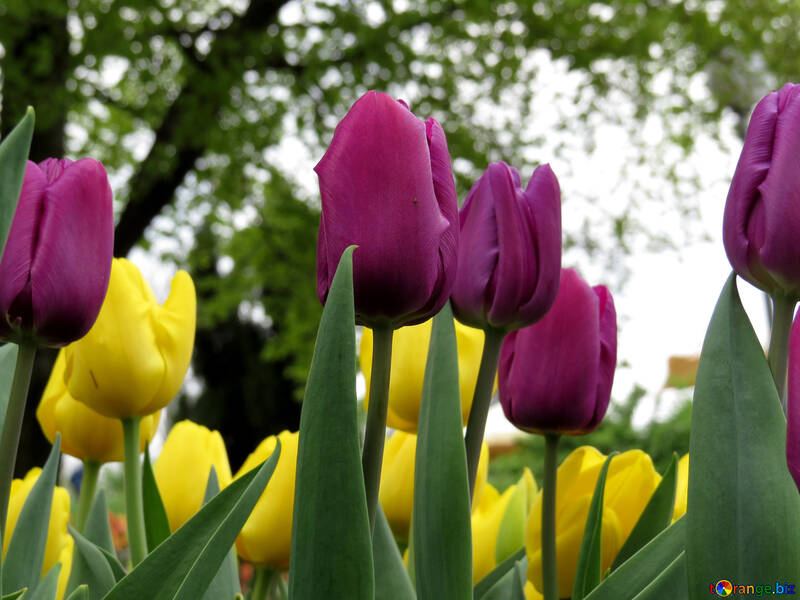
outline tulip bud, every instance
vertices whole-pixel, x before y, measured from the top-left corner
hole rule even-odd
[[[392,340],[391,377],[389,385],[389,400],[387,426],[416,434],[422,393],[423,383],[432,326],[432,319],[420,324],[395,330]],[[465,426],[470,412],[474,388],[476,384],[484,342],[484,332],[464,325],[456,321],[455,325],[458,359],[462,420]],[[369,407],[369,395],[373,346],[373,332],[365,327],[361,340],[360,351],[360,364],[366,380],[365,409]]]
[[[79,459],[103,463],[124,460],[123,435],[121,421],[103,416],[74,399],[69,393],[64,382],[65,358],[65,350],[63,348],[59,353],[36,412],[37,419],[46,438],[53,444],[57,433],[61,433],[61,448],[63,452]],[[154,435],[158,427],[161,410],[143,417],[140,426],[140,452]]]
[[[561,216],[559,184],[549,165],[542,165],[535,170],[524,191],[517,170],[502,162],[492,163],[470,191],[460,212],[460,241],[456,280],[452,295],[453,312],[459,320],[474,327],[490,327],[506,330],[518,329],[538,321],[548,310],[556,298],[561,265]]]
[[[509,333],[503,344],[498,369],[500,400],[507,419],[521,429],[537,433],[554,432],[571,435],[582,435],[595,429],[604,416],[609,402],[616,361],[616,316],[612,296],[604,286],[589,287],[573,269],[563,269],[557,298],[552,308],[541,321],[526,328]]]
[[[73,397],[104,416],[121,419],[151,414],[166,406],[179,391],[190,362],[194,340],[196,313],[196,295],[191,277],[184,271],[179,271],[173,279],[171,293],[162,306],[158,304],[149,286],[135,265],[124,259],[114,259],[108,292],[95,324],[86,336],[66,348],[65,384]]]
[[[63,487],[55,486],[53,494],[41,576],[43,577],[59,561],[62,565],[59,576],[57,599],[61,600],[64,595],[71,570],[74,541],[66,528],[70,518],[70,497],[68,491]],[[41,472],[41,468],[33,468],[26,475],[24,479],[16,479],[12,480],[7,517],[6,531],[3,541],[2,556],[3,560],[13,535],[13,531],[25,502]]]
[[[48,159],[39,164],[28,161],[19,200],[0,265],[0,340],[17,342],[31,336],[41,345],[62,346],[83,336],[95,321],[107,290],[113,247],[112,195],[106,172],[101,163],[87,158],[79,161]]]
[[[594,448],[583,446],[573,451],[558,468],[556,491],[556,545],[559,594],[563,597],[571,597],[577,564],[591,501],[600,472],[606,457]],[[601,573],[606,573],[632,530],[661,480],[648,455],[639,450],[631,450],[613,458],[610,463],[606,481],[602,515]],[[541,542],[542,496],[540,492],[529,515],[526,532],[526,551],[529,563],[528,578],[538,590],[542,591]]]
[[[371,326],[387,323],[395,327],[422,322],[437,313],[449,297],[454,282],[458,243],[457,198],[444,131],[434,119],[420,120],[402,103],[385,94],[372,91],[360,97],[337,127],[329,148],[315,169],[319,178],[322,206],[317,252],[318,295],[324,304],[342,252],[350,245],[359,245],[353,257],[355,310],[357,322]]]
[[[800,171],[795,163],[800,140],[800,86],[787,83],[777,92],[770,93],[759,102],[750,119],[742,152],[733,177],[726,202],[723,225],[723,240],[729,261],[738,275],[768,293],[800,298],[800,246],[797,239],[797,232],[800,228],[800,208],[796,200],[797,190],[800,186]]]
[[[396,538],[404,543],[408,541],[414,497],[415,458],[417,435],[396,430],[388,439],[384,449],[379,498],[383,511]],[[484,442],[481,450],[474,494],[473,507],[477,506],[480,501],[488,475],[489,451],[488,444]]]
[[[175,531],[199,511],[202,506],[211,469],[214,466],[220,489],[225,488],[231,482],[232,477],[225,445],[220,433],[185,419],[175,424],[168,435],[161,452],[153,468],[156,481],[167,515],[171,531]]]
[[[277,570],[285,569],[289,564],[290,556],[294,498],[299,435],[297,432],[282,431],[279,435],[266,438],[246,460],[236,475],[237,479],[258,466],[271,455],[276,446],[276,439],[280,439],[281,449],[276,467],[266,487],[236,540],[236,548],[241,557],[257,566]]]

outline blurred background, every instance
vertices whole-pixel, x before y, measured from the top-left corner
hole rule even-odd
[[[564,266],[577,266],[590,283],[607,283],[615,296],[620,322],[619,365],[610,415],[594,435],[575,441],[609,449],[645,448],[662,470],[673,451],[688,451],[691,370],[667,381],[669,356],[698,354],[708,318],[729,269],[720,240],[722,209],[750,112],[762,95],[796,77],[800,68],[800,5],[795,1],[548,0],[509,2],[474,0],[386,0],[362,2],[302,0],[6,0],[0,3],[0,128],[4,135],[32,104],[38,113],[31,158],[92,156],[106,164],[115,194],[115,254],[136,261],[162,300],[175,268],[188,269],[198,286],[198,330],[191,374],[168,416],[173,420],[187,417],[223,432],[234,472],[263,436],[298,426],[301,399],[321,309],[316,296],[315,257],[319,199],[314,166],[351,103],[370,88],[404,98],[418,116],[436,116],[446,131],[460,199],[490,161],[503,160],[519,168],[525,182],[537,164],[550,162],[563,187]],[[518,441],[494,414],[489,429],[497,457],[492,477],[501,490],[540,449],[538,439]],[[17,467],[19,475],[43,461],[49,446],[34,419],[35,408],[55,354],[40,352]],[[745,297],[758,330],[764,333],[764,304],[756,293]]]

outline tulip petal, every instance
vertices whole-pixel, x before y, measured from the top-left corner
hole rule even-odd
[[[790,335],[788,369],[788,383],[787,387],[788,397],[787,434],[786,452],[788,468],[800,492],[800,317],[796,317],[792,326]]]
[[[593,290],[597,296],[599,303],[599,327],[600,349],[598,372],[598,384],[594,415],[586,427],[591,430],[598,426],[604,417],[609,404],[616,366],[617,344],[617,331],[616,314],[612,296],[605,286],[594,286]]]
[[[52,345],[62,345],[61,340],[79,339],[88,331],[97,316],[108,286],[113,246],[112,194],[105,170],[100,162],[87,158],[64,166],[45,191],[30,275],[32,288],[33,324],[39,338]]]

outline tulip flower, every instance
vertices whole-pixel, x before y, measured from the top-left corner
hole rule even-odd
[[[786,452],[788,468],[799,490],[800,490],[800,315],[794,320],[789,341],[789,358],[788,397],[789,401],[787,419],[787,439]]]
[[[44,434],[52,444],[55,439],[56,434],[61,432],[61,449],[65,453],[85,461],[92,461],[100,463],[122,461],[124,457],[122,424],[119,420],[106,417],[94,411],[71,396],[64,382],[65,360],[65,352],[63,348],[59,353],[36,412],[37,418]],[[153,438],[159,423],[161,410],[143,418],[140,429],[140,451]]]
[[[383,93],[370,91],[358,100],[337,127],[329,148],[315,169],[319,178],[322,206],[317,253],[318,296],[324,304],[342,252],[350,245],[359,245],[353,256],[355,311],[358,322],[372,327],[385,323],[395,328],[424,321],[437,313],[449,297],[454,282],[458,243],[457,198],[444,131],[435,119],[420,120],[402,103]]]
[[[258,567],[275,570],[285,569],[289,565],[290,555],[298,443],[299,434],[295,432],[283,431],[277,436],[269,436],[248,457],[237,474],[237,479],[258,466],[271,455],[276,446],[276,439],[280,440],[281,450],[277,465],[266,487],[236,540],[236,548],[241,557]]]
[[[156,481],[167,515],[171,531],[175,531],[199,511],[202,506],[211,468],[215,470],[220,489],[224,488],[233,480],[225,446],[221,434],[186,419],[175,424],[168,435],[161,452],[153,468]]]
[[[432,326],[432,319],[421,324],[402,328],[396,331],[392,340],[391,370],[393,374],[389,384],[388,426],[411,433],[416,433],[422,393],[423,381]],[[470,411],[472,394],[477,378],[481,354],[484,343],[484,334],[481,330],[466,326],[456,321],[455,326],[458,357],[460,392],[463,423],[466,424]],[[360,351],[361,369],[365,376],[367,391],[365,397],[365,407],[369,406],[369,396],[373,347],[373,331],[365,327],[361,340]]]
[[[573,269],[563,269],[558,295],[552,308],[541,321],[522,330],[511,332],[503,343],[498,370],[500,400],[508,420],[521,429],[532,432],[578,435],[590,432],[601,422],[609,402],[616,361],[616,316],[612,297],[604,286],[589,287]]]
[[[417,436],[397,430],[387,440],[383,457],[382,475],[380,484],[379,499],[385,515],[396,538],[403,542],[408,542],[414,495],[415,460]],[[489,458],[489,445],[484,443],[480,458],[477,481],[473,499],[473,508],[479,505],[487,478]]]
[[[70,516],[70,497],[68,492],[64,487],[56,486],[53,493],[44,558],[41,575],[44,576],[59,561],[62,565],[58,581],[58,600],[63,598],[71,570],[74,541],[68,532],[67,526]],[[12,538],[14,529],[25,502],[41,472],[41,468],[32,468],[23,479],[14,479],[12,483],[7,518],[7,529],[3,541],[3,559]]]
[[[571,597],[580,548],[595,486],[606,457],[594,448],[583,446],[573,451],[558,468],[558,482],[556,488],[556,543],[558,574],[558,589],[561,597]],[[631,450],[613,458],[608,469],[603,503],[602,528],[601,573],[606,572],[629,535],[661,479],[648,455],[639,450]],[[527,522],[526,537],[526,551],[529,563],[528,578],[539,591],[543,591],[541,542],[542,498],[541,492],[535,501]]]
[[[103,164],[87,158],[74,162],[67,159],[48,159],[39,164],[28,161],[19,200],[0,265],[0,340],[17,342],[31,338],[40,345],[62,346],[83,336],[95,322],[108,286],[113,247],[112,193]]]
[[[196,315],[196,295],[192,279],[185,271],[178,271],[172,281],[171,293],[162,306],[158,304],[150,288],[135,265],[124,259],[114,259],[108,292],[95,324],[86,336],[66,348],[65,384],[74,398],[104,416],[121,419],[148,415],[166,406],[179,391],[189,365],[193,347]]]
[[[469,192],[459,215],[461,236],[456,279],[452,295],[453,311],[459,320],[474,327],[508,330],[518,329],[538,321],[548,310],[555,300],[558,289],[561,264],[561,217],[559,184],[549,165],[542,165],[535,170],[526,188],[522,188],[518,171],[502,162],[491,164]]]
[[[800,228],[800,208],[795,199],[800,182],[800,172],[794,162],[800,143],[800,86],[787,83],[777,92],[770,93],[759,102],[750,119],[742,152],[731,183],[724,212],[723,239],[728,258],[736,273],[754,285],[772,294],[787,295],[796,300],[800,295],[800,246],[797,239],[797,232]]]

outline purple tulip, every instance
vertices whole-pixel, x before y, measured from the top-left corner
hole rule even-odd
[[[12,342],[31,336],[41,345],[62,346],[85,335],[96,319],[108,287],[113,249],[112,195],[105,168],[97,161],[86,158],[79,161],[48,159],[39,164],[28,161],[19,201],[0,266],[0,339]]]
[[[739,275],[754,285],[768,292],[800,297],[800,239],[797,234],[800,229],[800,169],[797,164],[797,157],[800,153],[800,85],[787,84],[778,92],[772,92],[758,103],[750,120],[743,148],[729,191],[724,215],[723,240],[730,263]]]
[[[788,402],[787,425],[787,442],[786,451],[788,468],[799,490],[800,490],[800,312],[795,319],[790,333],[788,371]]]
[[[537,167],[524,191],[517,170],[501,161],[490,165],[468,194],[460,214],[461,237],[456,278],[452,296],[453,309],[457,318],[465,324],[480,328],[488,326],[509,331],[527,326],[541,319],[554,302],[558,289],[561,264],[561,224],[560,191],[557,179],[547,164]]]
[[[317,253],[318,296],[324,304],[342,251],[351,244],[359,245],[354,257],[354,288],[356,317],[359,323],[373,326],[390,323],[393,327],[422,322],[438,312],[450,295],[455,276],[458,243],[457,198],[444,131],[433,118],[422,121],[413,115],[404,104],[385,94],[371,91],[360,98],[336,128],[331,145],[315,169],[319,178],[322,206]]]
[[[540,433],[553,432],[572,435],[586,434],[597,427],[604,416],[609,403],[616,362],[617,331],[615,310],[611,293],[603,286],[589,287],[573,269],[562,269],[558,294],[553,307],[538,323],[509,334],[503,343],[498,370],[500,400],[507,418],[516,426],[527,431]]]

